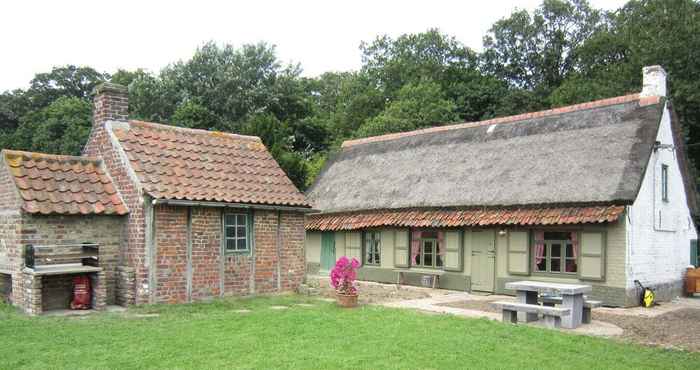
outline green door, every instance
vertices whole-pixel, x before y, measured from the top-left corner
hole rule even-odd
[[[321,242],[320,265],[320,269],[321,273],[328,273],[334,266],[336,261],[335,250],[335,236],[333,232],[322,232]]]
[[[483,231],[473,231],[472,237],[471,272],[472,270],[471,283],[471,289],[476,291],[493,292],[495,285],[495,234],[493,230],[487,230]]]

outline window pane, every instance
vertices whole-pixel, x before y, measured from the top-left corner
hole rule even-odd
[[[566,262],[566,267],[565,265],[566,272],[573,273],[577,272],[577,264],[575,259],[567,259]]]
[[[237,240],[237,249],[239,250],[243,250],[247,249],[246,243],[246,239],[242,238],[238,239]]]
[[[551,247],[551,254],[553,258],[556,257],[560,257],[561,255],[561,244],[552,244]]]
[[[566,257],[569,258],[573,258],[574,256],[573,249],[573,245],[571,244],[567,244],[566,247]]]
[[[238,215],[236,216],[237,220],[237,224],[240,225],[245,225],[246,223],[246,215]]]
[[[436,260],[436,266],[438,267],[442,267],[443,263],[442,265],[442,257],[438,254],[435,256]]]
[[[235,228],[233,227],[226,227],[226,235],[224,235],[228,238],[232,238],[236,236],[235,233]]]
[[[236,248],[236,239],[226,239],[226,249],[229,250],[235,250]]]
[[[560,272],[561,270],[561,263],[560,259],[556,258],[552,258],[551,261],[551,272],[555,272],[553,273]]]
[[[237,226],[237,237],[241,237],[245,238],[246,236],[246,228],[244,227],[239,226],[238,228]]]
[[[428,266],[432,266],[432,255],[427,253],[424,256],[424,265]]]
[[[422,260],[420,252],[416,257],[416,265],[422,265]]]
[[[235,215],[225,215],[225,224],[226,226],[230,226],[235,225]]]

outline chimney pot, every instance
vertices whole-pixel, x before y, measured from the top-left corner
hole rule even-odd
[[[111,83],[103,83],[95,87],[94,92],[93,126],[100,126],[108,121],[128,121],[128,89],[122,85]]]
[[[643,68],[643,88],[640,97],[658,96],[665,97],[667,92],[666,72],[660,65],[656,65],[652,66],[647,66]]]

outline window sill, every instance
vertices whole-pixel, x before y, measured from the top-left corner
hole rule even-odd
[[[229,255],[243,255],[250,254],[250,250],[231,251],[229,251],[228,249],[224,254],[228,256]]]
[[[554,278],[576,279],[579,279],[579,276],[577,272],[575,273],[562,273],[540,272],[532,272],[533,277],[534,276],[538,276]]]

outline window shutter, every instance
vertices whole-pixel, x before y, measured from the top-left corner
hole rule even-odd
[[[507,265],[509,274],[516,275],[529,275],[530,260],[529,245],[529,234],[525,231],[511,231],[508,233],[507,248]]]
[[[601,232],[581,232],[579,264],[579,277],[583,280],[603,280],[605,276],[605,235]]]
[[[445,246],[445,253],[444,270],[449,271],[462,271],[463,267],[462,246],[462,231],[447,231],[444,238]]]
[[[361,243],[362,241],[361,232],[347,232],[346,235],[346,256],[351,259],[353,258],[357,259],[362,264],[362,254],[361,256],[362,250]]]
[[[699,267],[698,260],[698,243],[697,239],[693,239],[691,240],[690,241],[690,264],[696,266],[694,267]]]
[[[408,267],[409,257],[409,233],[407,229],[402,229],[400,230],[396,230],[395,236],[394,259],[394,266],[404,268]]]

